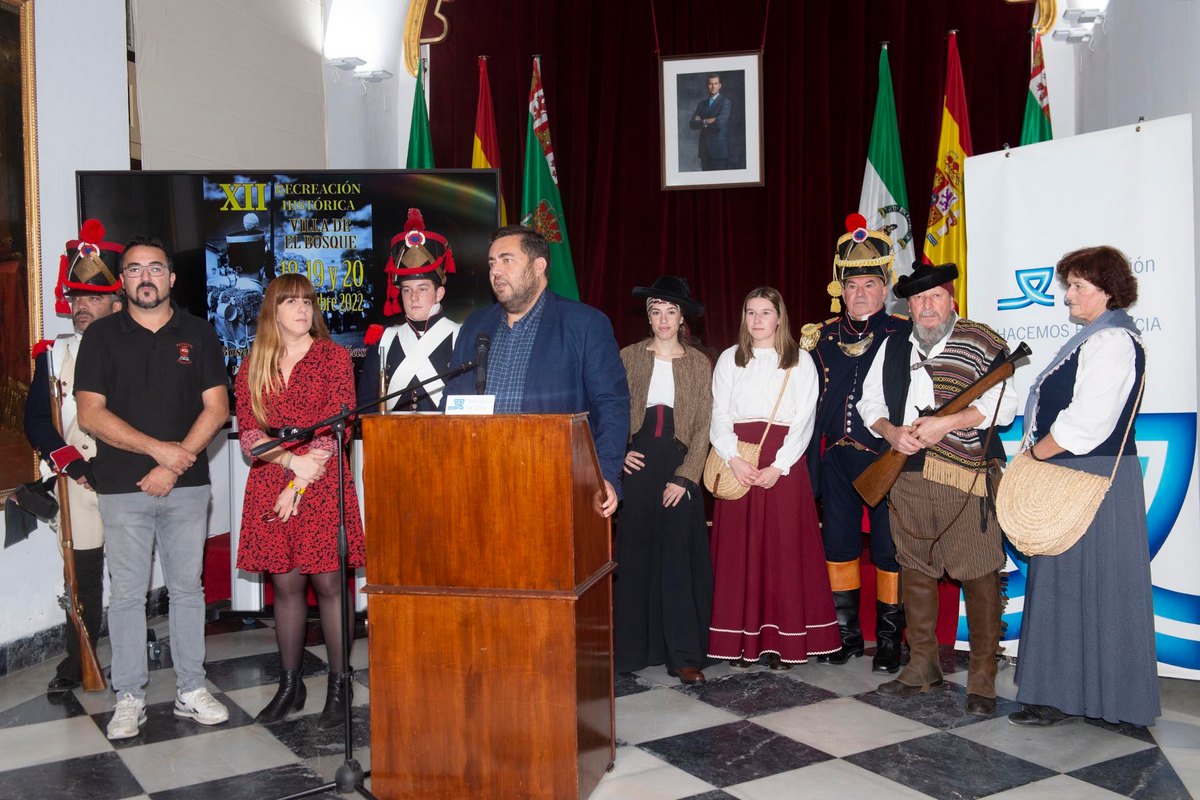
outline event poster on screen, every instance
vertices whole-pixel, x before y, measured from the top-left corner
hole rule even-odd
[[[488,238],[498,221],[498,177],[494,170],[443,170],[439,171],[278,171],[251,173],[130,171],[77,173],[80,221],[93,217],[105,223],[107,240],[122,243],[140,233],[161,239],[174,261],[177,280],[172,294],[180,306],[211,321],[223,345],[231,379],[255,338],[265,285],[277,275],[297,272],[310,279],[333,340],[349,349],[359,365],[365,352],[363,338],[369,324],[400,321],[383,317],[387,283],[384,271],[393,237],[403,231],[411,209],[419,209],[426,229],[446,238],[457,270],[447,279],[446,314],[460,322],[474,308],[492,303],[486,268]]]

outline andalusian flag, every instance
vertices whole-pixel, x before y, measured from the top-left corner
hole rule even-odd
[[[913,237],[904,175],[896,109],[891,78],[887,46],[885,42],[882,48],[879,60],[878,93],[860,202],[859,211],[866,219],[868,229],[886,230],[893,241],[896,275],[911,274],[914,257]]]
[[[479,88],[471,167],[475,169],[500,169],[499,149],[487,70],[487,56],[478,56],[479,74]],[[507,225],[506,206],[503,197],[503,185],[501,177],[499,202],[501,225]]]
[[[410,130],[406,167],[410,169],[434,169],[434,159],[428,113],[425,100],[424,85],[424,59],[419,59],[416,88]]]
[[[967,112],[966,98],[955,33],[950,31],[948,41],[945,93],[938,152],[922,259],[929,264],[956,263],[959,271],[959,278],[955,283],[958,313],[964,317],[967,312],[967,251],[963,170],[964,159],[973,154]]]
[[[1024,114],[1020,144],[1025,145],[1053,139],[1048,93],[1048,86],[1044,66],[1040,34],[1035,34],[1028,94]]]
[[[564,297],[577,300],[579,296],[558,183],[547,112],[540,71],[540,59],[534,56],[533,73],[529,102],[529,120],[527,130],[521,224],[531,227],[543,234],[549,240],[551,257],[549,289]]]

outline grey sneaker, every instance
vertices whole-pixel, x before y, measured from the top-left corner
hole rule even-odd
[[[115,706],[113,716],[107,725],[106,734],[108,739],[115,740],[130,738],[138,735],[141,726],[146,722],[147,718],[144,699],[136,697],[127,692],[121,694]]]
[[[206,688],[202,687],[185,693],[177,690],[174,712],[175,716],[185,718],[190,718],[203,725],[215,725],[227,721],[229,717],[228,709],[211,695]]]

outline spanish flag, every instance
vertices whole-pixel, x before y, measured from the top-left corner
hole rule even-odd
[[[951,31],[948,37],[946,80],[938,151],[923,252],[923,261],[932,264],[956,263],[961,277],[955,282],[955,298],[960,315],[966,316],[967,280],[967,251],[963,170],[965,158],[973,155],[964,86],[955,32]]]
[[[479,87],[471,165],[472,169],[493,169],[500,170],[499,149],[487,70],[487,56],[478,56],[479,74]],[[500,179],[500,196],[499,200],[501,225],[507,225],[506,208],[503,197],[503,183]]]

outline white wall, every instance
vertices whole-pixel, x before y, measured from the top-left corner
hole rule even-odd
[[[78,169],[127,169],[129,165],[128,120],[126,93],[125,17],[123,0],[45,0],[35,3],[35,43],[38,132],[44,337],[70,331],[69,320],[55,316],[53,290],[57,277],[58,257],[67,241],[78,234],[74,172]],[[0,617],[0,642],[12,641],[63,623],[63,614],[55,599],[62,589],[62,565],[53,532],[42,526],[26,541],[5,550],[0,558],[0,606],[6,610]],[[86,31],[86,46],[80,50],[80,31]]]
[[[320,0],[134,0],[135,44],[143,161],[145,169],[316,169],[325,167],[325,108],[322,84],[321,9]]]

